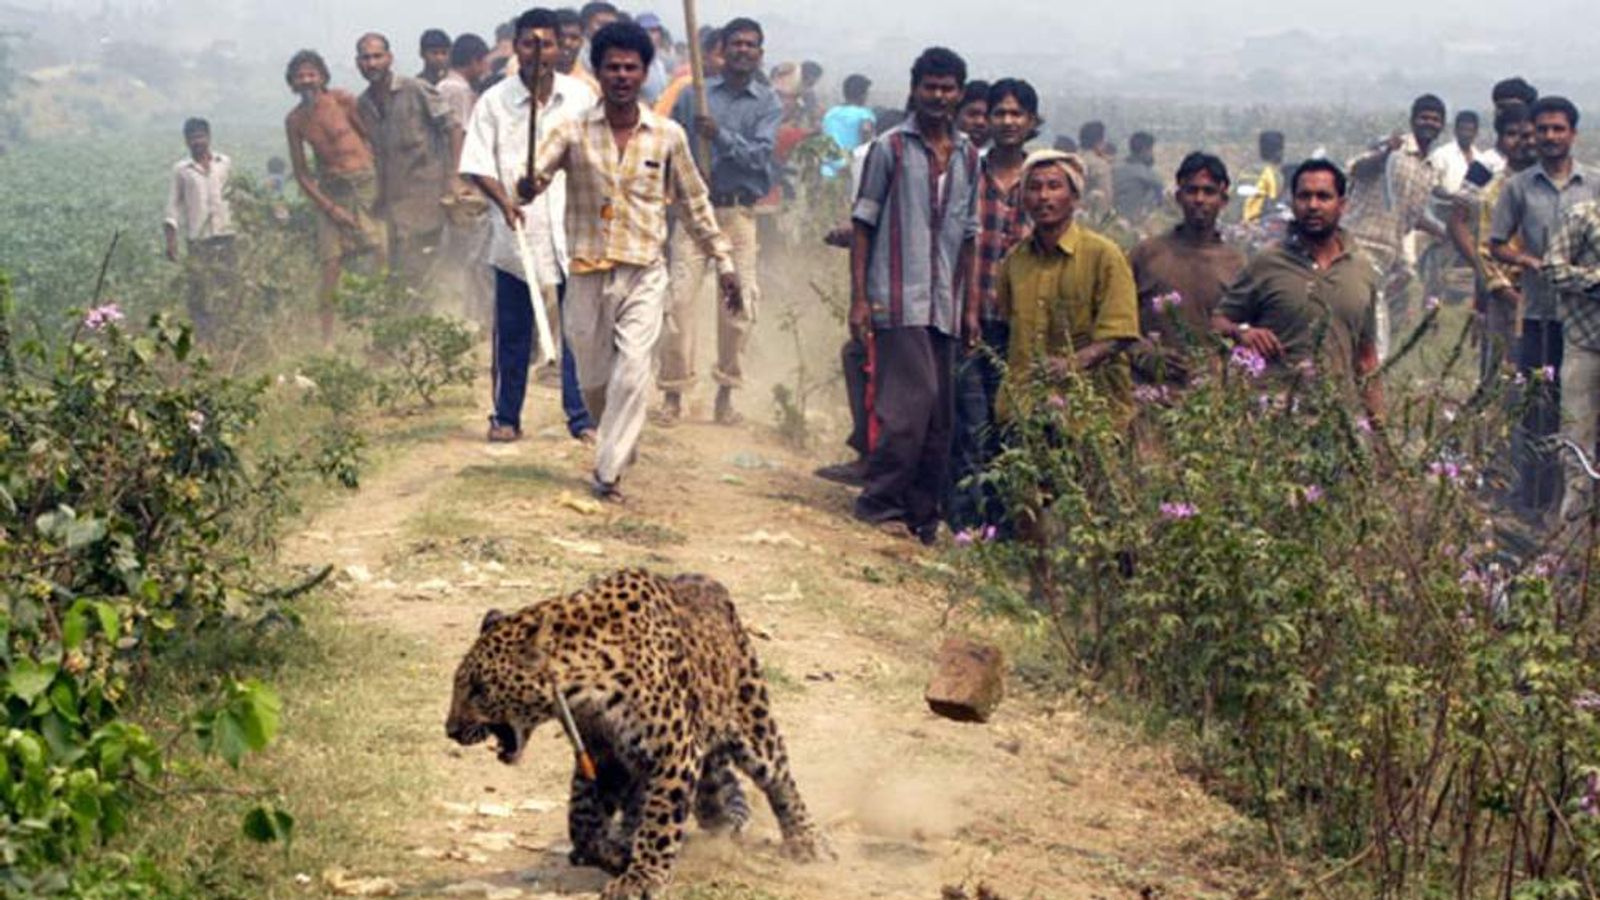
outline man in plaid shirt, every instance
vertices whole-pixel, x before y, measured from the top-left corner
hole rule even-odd
[[[1561,375],[1562,433],[1592,456],[1596,453],[1597,423],[1600,419],[1600,201],[1587,201],[1568,209],[1546,252],[1542,271],[1550,286],[1557,291],[1565,345]],[[1561,524],[1570,538],[1591,510],[1592,486],[1579,461],[1572,454],[1564,457],[1566,488],[1561,510]]]
[[[590,61],[602,86],[603,102],[579,118],[566,121],[538,148],[532,180],[535,190],[542,190],[558,170],[567,173],[566,219],[571,274],[562,325],[572,350],[587,409],[600,421],[593,491],[602,501],[621,502],[618,482],[634,458],[653,384],[654,351],[661,331],[669,280],[664,259],[668,205],[681,200],[686,211],[680,223],[717,267],[723,300],[734,310],[741,309],[741,293],[728,242],[716,225],[707,187],[696,168],[683,127],[647,109],[639,93],[655,51],[650,35],[633,23],[615,22],[599,30],[591,41]]]

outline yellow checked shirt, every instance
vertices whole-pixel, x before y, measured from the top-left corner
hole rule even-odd
[[[734,272],[729,241],[718,230],[705,184],[694,164],[683,127],[640,104],[639,124],[620,154],[602,104],[556,129],[538,149],[535,167],[539,177],[547,179],[563,169],[567,174],[566,222],[571,269],[575,275],[604,271],[619,265],[650,266],[662,260],[668,229],[667,208],[677,199],[684,203],[679,225],[687,228],[703,252],[715,259],[720,274]]]
[[[1140,336],[1135,280],[1123,252],[1109,239],[1074,223],[1053,247],[1041,247],[1032,238],[1020,242],[1001,264],[997,277],[998,301],[1006,312],[1011,327],[1007,379],[1031,378],[1036,361],[1048,356],[1072,360],[1076,351],[1094,342],[1113,340],[1137,340]],[[1093,373],[1093,381],[1125,416],[1132,413],[1132,387],[1130,365],[1126,357],[1120,355],[1101,364]],[[1023,402],[1024,390],[1002,391],[1016,402]]]

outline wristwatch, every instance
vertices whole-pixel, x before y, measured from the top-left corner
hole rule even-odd
[[[1236,340],[1242,340],[1251,329],[1252,326],[1248,323],[1239,323],[1236,329],[1235,336]]]

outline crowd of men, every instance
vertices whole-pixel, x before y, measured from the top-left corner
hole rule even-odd
[[[1474,275],[1485,383],[1518,373],[1545,385],[1517,434],[1514,510],[1549,528],[1568,527],[1588,511],[1588,483],[1574,464],[1563,495],[1547,439],[1560,432],[1592,450],[1600,408],[1600,182],[1571,156],[1580,112],[1514,77],[1493,88],[1494,147],[1477,149],[1478,115],[1461,111],[1447,141],[1445,103],[1429,94],[1412,103],[1409,130],[1377,142],[1343,166],[1315,155],[1288,170],[1282,132],[1259,135],[1260,173],[1244,188],[1243,221],[1274,238],[1254,252],[1225,240],[1218,222],[1236,189],[1227,165],[1209,152],[1188,153],[1170,179],[1155,170],[1154,136],[1134,132],[1120,161],[1100,121],[1032,151],[1042,125],[1036,89],[1021,79],[969,80],[966,62],[949,48],[929,48],[912,63],[906,105],[873,110],[865,76],[844,78],[841,103],[822,109],[816,64],[765,66],[762,24],[742,17],[693,36],[704,60],[704,94],[695,91],[686,54],[652,13],[632,17],[597,1],[577,10],[530,9],[492,36],[423,34],[419,75],[398,75],[389,38],[372,32],[356,41],[356,64],[369,86],[358,96],[331,87],[324,58],[309,49],[291,58],[284,77],[300,101],[285,119],[293,177],[318,214],[323,336],[332,335],[332,295],[344,270],[360,264],[420,284],[447,284],[464,298],[464,312],[492,323],[493,393],[488,440],[518,440],[532,360],[559,355],[538,341],[540,319],[560,324],[559,380],[569,433],[595,446],[594,495],[615,502],[647,423],[669,428],[686,415],[685,397],[699,382],[698,324],[708,302],[715,308],[714,421],[733,426],[760,306],[760,214],[776,201],[785,149],[818,132],[838,146],[820,175],[851,180],[853,201],[828,242],[849,250],[849,340],[841,353],[857,458],[818,473],[860,487],[856,516],[925,542],[990,517],[971,478],[996,454],[1007,419],[1028,414],[1008,380],[1085,376],[1124,422],[1133,421],[1137,382],[1181,390],[1206,373],[1192,370],[1195,340],[1228,342],[1267,373],[1328,380],[1378,429],[1386,411],[1376,371],[1411,312],[1407,287],[1422,241],[1453,249]],[[233,229],[222,194],[230,161],[210,148],[209,126],[194,119],[183,128],[191,154],[174,168],[166,251],[176,259],[180,234],[204,286],[230,265]],[[1143,222],[1172,203],[1181,219],[1125,252],[1101,231],[1105,222]],[[714,271],[715,301],[701,293]]]

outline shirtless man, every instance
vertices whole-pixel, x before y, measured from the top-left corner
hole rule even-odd
[[[374,158],[367,133],[358,115],[356,98],[348,92],[329,89],[329,70],[319,53],[304,49],[292,57],[285,73],[289,87],[300,96],[300,103],[286,117],[287,136],[294,174],[302,193],[320,210],[318,244],[321,275],[319,292],[321,333],[324,343],[331,343],[334,317],[333,298],[346,259],[370,254],[377,271],[387,269],[387,234],[382,221],[373,211],[379,197]],[[315,176],[308,163],[305,147],[309,145],[317,163]]]

